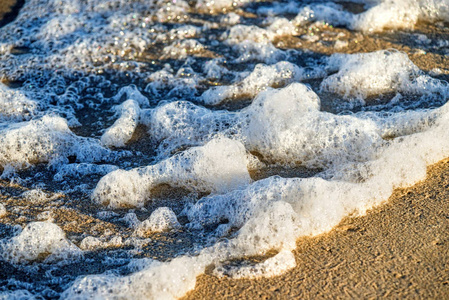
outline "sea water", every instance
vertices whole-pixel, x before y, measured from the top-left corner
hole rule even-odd
[[[133,0],[28,0],[14,21],[0,29],[0,160],[2,195],[0,206],[0,262],[4,273],[0,279],[0,299],[58,298],[69,299],[170,299],[180,297],[194,288],[196,276],[207,272],[218,277],[249,278],[276,276],[296,266],[292,251],[298,238],[328,232],[345,217],[361,215],[387,200],[395,188],[410,186],[426,177],[426,167],[449,156],[449,107],[445,104],[449,95],[449,85],[441,79],[442,69],[426,72],[415,65],[406,53],[392,49],[350,54],[338,53],[350,43],[334,27],[365,34],[402,31],[413,35],[422,49],[449,55],[449,44],[412,31],[419,23],[446,25],[449,20],[449,3],[444,0],[360,0],[351,2],[219,0]],[[327,28],[335,54],[327,55],[290,45],[308,27],[309,34],[301,36],[303,43],[322,43],[322,37],[309,28]],[[350,7],[362,7],[356,14]]]

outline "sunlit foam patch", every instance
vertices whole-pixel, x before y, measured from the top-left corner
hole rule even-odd
[[[327,77],[321,82],[321,90],[329,91],[340,95],[347,99],[355,98],[363,100],[372,95],[380,95],[386,93],[403,93],[423,95],[434,93],[438,93],[442,95],[447,95],[449,90],[447,83],[433,78],[424,74],[408,57],[407,54],[393,50],[387,51],[383,50],[377,52],[357,54],[334,54],[329,58],[327,67],[330,72],[337,71],[336,73]]]
[[[63,230],[55,224],[47,222],[34,222],[28,224],[22,231],[20,234],[8,240],[2,240],[0,245],[2,252],[2,257],[8,261],[15,263],[23,263],[32,262],[38,260],[44,260],[48,262],[73,258],[81,256],[82,251],[67,239]]]

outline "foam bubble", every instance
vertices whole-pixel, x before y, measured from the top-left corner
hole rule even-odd
[[[0,218],[1,218],[7,215],[8,212],[7,211],[5,207],[1,202],[0,204]]]
[[[62,181],[68,179],[69,177],[73,177],[78,178],[82,176],[95,175],[93,174],[105,175],[109,173],[118,169],[118,167],[114,165],[105,164],[97,165],[98,164],[82,163],[78,164],[74,163],[74,164],[63,165],[59,167],[55,175],[54,174],[53,180],[58,181]]]
[[[449,4],[444,0],[431,0],[433,1],[421,0],[417,1],[413,0],[401,0],[397,1],[385,0],[380,2],[365,12],[355,17],[351,27],[358,30],[369,31],[381,31],[388,28],[391,29],[406,28],[413,29],[415,25],[418,21],[423,21],[434,22],[440,20],[449,21]]]
[[[260,92],[271,86],[280,86],[285,85],[294,81],[298,81],[304,78],[304,71],[296,65],[283,61],[277,63],[274,65],[268,65],[258,64],[248,76],[239,83],[229,86],[221,86],[209,89],[201,97],[203,102],[209,105],[215,105],[220,103],[226,99],[231,99],[245,96],[252,97],[256,95]]]
[[[236,7],[242,6],[243,4],[251,2],[251,0],[198,0],[196,3],[196,8],[200,11],[204,11],[213,13],[215,12],[224,11],[235,8]]]
[[[87,236],[89,237],[85,237],[81,242],[79,247],[83,250],[94,250],[105,247],[104,246],[104,243],[99,239],[95,237],[91,236]]]
[[[2,83],[0,83],[0,120],[14,120],[19,121],[28,119],[37,113],[37,103],[29,99],[25,94],[21,92],[16,90],[12,90]]]
[[[418,21],[436,22],[440,20],[445,21],[449,20],[449,4],[444,0],[434,0],[430,1],[426,0],[383,0],[381,1],[372,1],[365,12],[358,14],[353,14],[344,10],[342,6],[334,3],[315,4],[307,5],[300,10],[294,21],[297,25],[301,25],[315,21],[323,21],[328,22],[334,25],[341,25],[346,26],[352,29],[370,32],[378,32],[387,29],[413,29]]]
[[[126,101],[117,108],[117,110],[119,117],[114,123],[111,127],[109,127],[101,137],[101,143],[105,146],[112,147],[124,147],[131,138],[138,124],[140,116],[140,108],[138,103],[134,100],[130,100],[132,99]]]
[[[147,97],[143,96],[136,86],[134,85],[127,85],[129,86],[122,87],[118,92],[112,99],[115,102],[122,102],[120,101],[124,96],[126,100],[132,100],[136,102],[136,104],[144,107],[149,105],[149,101]],[[128,103],[127,105],[132,105]],[[124,103],[121,104],[124,105]]]
[[[175,229],[182,228],[178,221],[176,216],[172,210],[166,207],[159,207],[153,212],[147,220],[145,220],[138,225],[135,231],[136,234],[143,237],[149,233],[169,231]]]
[[[80,162],[87,162],[98,161],[105,158],[109,155],[108,151],[100,146],[98,142],[92,139],[83,138],[79,137],[72,133],[68,127],[66,120],[60,117],[52,116],[44,116],[43,118],[26,122],[11,124],[1,130],[0,163],[1,167],[11,166],[17,169],[22,169],[38,163],[57,163],[63,161],[67,161],[69,156],[75,156]]]
[[[338,72],[324,79],[321,84],[321,89],[339,94],[346,98],[354,98],[365,99],[369,96],[395,92],[425,94],[438,92],[447,94],[447,85],[424,74],[419,68],[414,65],[405,53],[394,51],[377,51],[377,52],[358,54],[334,54],[329,59],[328,67],[330,71],[338,70]]]
[[[114,275],[92,275],[80,278],[68,289],[60,297],[67,299],[92,298],[103,297],[118,297],[127,299],[131,298],[136,299],[175,299],[183,296],[185,292],[194,288],[197,276],[203,272],[210,259],[194,257],[178,257],[169,262],[163,263],[156,261],[150,261],[142,262],[138,269],[143,269],[128,276],[121,277]]]
[[[14,290],[16,291],[11,291],[1,292],[0,295],[0,299],[3,300],[25,300],[29,299],[31,300],[38,299],[33,294],[26,290]]]
[[[39,189],[35,189],[29,190],[25,192],[21,195],[25,200],[31,203],[45,203],[53,200],[58,198],[59,197],[63,195],[59,194],[56,194],[52,195],[38,188]]]
[[[3,259],[13,263],[24,263],[42,259],[48,262],[58,260],[76,257],[81,254],[80,250],[72,243],[67,239],[63,230],[55,224],[46,222],[32,222],[25,227],[20,234],[8,240],[1,241],[2,255]]]
[[[226,276],[230,277],[234,279],[251,279],[263,277],[269,277],[276,276],[280,275],[293,268],[296,267],[296,263],[295,258],[292,252],[283,250],[274,256],[264,261],[251,266],[228,267],[219,267],[214,269],[214,275],[220,277]]]

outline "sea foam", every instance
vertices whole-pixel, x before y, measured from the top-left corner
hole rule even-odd
[[[356,1],[361,13],[348,12],[348,3],[310,2],[261,3],[249,0],[153,1],[98,0],[84,1],[27,0],[15,20],[0,29],[0,163],[3,179],[10,180],[0,207],[6,237],[0,240],[0,257],[22,273],[46,275],[40,280],[16,281],[16,292],[0,286],[0,298],[60,297],[66,299],[116,298],[127,299],[178,299],[195,287],[196,277],[208,271],[216,277],[255,278],[280,275],[299,264],[293,253],[298,238],[328,232],[345,217],[363,215],[370,209],[385,202],[396,188],[408,187],[425,178],[427,166],[449,156],[447,132],[449,117],[447,82],[441,80],[447,73],[441,65],[429,72],[421,70],[407,54],[393,49],[364,53],[326,55],[301,48],[303,42],[334,45],[338,51],[354,46],[336,32],[352,30],[356,36],[402,29],[404,35],[421,23],[449,22],[449,6],[445,0]],[[412,32],[419,48],[445,53],[448,44],[425,33]],[[91,268],[75,271],[60,266],[73,264],[82,257]],[[52,212],[70,207],[75,213],[62,216]],[[256,263],[246,259],[251,256],[267,257]],[[56,270],[66,272],[59,279],[51,275]],[[299,49],[289,49],[287,39]],[[17,182],[26,187],[15,192]],[[180,188],[182,196],[173,196]]]

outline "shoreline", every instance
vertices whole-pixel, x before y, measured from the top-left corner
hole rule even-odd
[[[449,296],[449,200],[449,158],[429,167],[426,179],[409,188],[395,190],[391,197],[383,204],[369,211],[364,217],[347,217],[329,232],[318,236],[299,238],[295,252],[297,266],[283,275],[269,278],[261,278],[253,280],[220,278],[209,275],[198,276],[195,289],[184,296],[182,300],[205,299],[276,299],[355,298],[413,298],[442,299]]]

